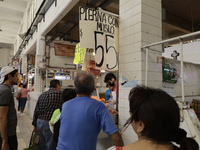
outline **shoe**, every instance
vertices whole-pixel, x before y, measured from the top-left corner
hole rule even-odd
[[[20,116],[24,116],[26,114],[24,113],[20,113]]]

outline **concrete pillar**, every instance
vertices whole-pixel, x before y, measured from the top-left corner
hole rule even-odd
[[[141,51],[140,47],[147,44],[160,41],[162,40],[162,29],[161,0],[120,0],[120,10],[119,17],[120,15],[119,42],[119,78],[119,83],[123,77],[137,84],[130,86],[126,87],[120,85],[119,90],[119,128],[123,129],[122,127],[128,118],[130,117],[129,112],[129,108],[128,95],[130,90],[133,86],[137,85],[144,85],[145,81],[145,61],[146,59],[145,54],[147,53]],[[148,86],[155,87],[162,87],[162,64],[157,63],[157,57],[161,57],[161,52],[155,52],[150,49],[148,60]],[[124,139],[125,144],[130,143],[138,139],[132,128],[132,126],[128,126],[130,127],[125,131],[122,130],[122,134]],[[162,46],[160,45],[151,48],[157,50],[162,51]]]
[[[40,70],[41,66],[40,65],[45,55],[45,37],[41,36],[39,38],[38,36],[36,47],[36,52],[35,67],[35,71],[34,86],[34,91],[38,92],[42,92],[42,87],[43,81],[40,74]]]
[[[23,55],[22,60],[22,72],[21,70],[22,74],[26,74],[27,72],[27,55]]]

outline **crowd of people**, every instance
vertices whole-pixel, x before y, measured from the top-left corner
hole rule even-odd
[[[42,93],[38,98],[34,113],[32,125],[34,126],[34,131],[39,133],[39,150],[95,150],[98,136],[101,130],[108,134],[112,139],[115,146],[111,149],[121,150],[119,149],[127,150],[131,149],[138,150],[192,150],[199,150],[199,147],[196,141],[192,138],[188,138],[185,130],[179,128],[180,122],[180,115],[179,108],[176,102],[172,97],[162,90],[141,86],[132,88],[128,96],[129,102],[130,117],[124,126],[125,130],[130,124],[138,137],[138,141],[124,146],[122,137],[107,108],[103,103],[91,98],[91,96],[95,87],[95,79],[93,74],[82,71],[78,72],[74,80],[74,88],[70,87],[61,92],[61,84],[59,80],[54,79],[50,81],[50,87],[48,91]],[[17,150],[18,145],[16,133],[17,119],[13,96],[10,88],[18,83],[18,71],[8,66],[7,67],[2,68],[0,74],[1,77],[0,82],[0,144],[1,150]],[[110,91],[116,91],[116,78],[114,74],[110,73],[106,75],[104,82],[108,84],[111,88]],[[27,99],[27,92],[29,92],[24,85],[24,88],[19,90],[22,100],[18,109],[23,112]],[[172,144],[176,141],[177,145]]]

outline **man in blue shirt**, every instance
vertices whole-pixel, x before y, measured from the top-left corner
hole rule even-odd
[[[114,86],[110,84],[108,84],[109,89],[105,92],[106,101],[108,101],[112,96],[112,92],[114,88]]]
[[[118,130],[108,110],[104,104],[100,102],[90,98],[91,95],[94,89],[95,83],[95,79],[93,75],[89,73],[83,72],[79,72],[76,77],[74,81],[75,89],[76,87],[77,97],[71,100],[64,103],[63,105],[60,120],[61,118],[61,124],[58,143],[57,150],[96,150],[97,137],[101,129],[110,135],[113,141],[115,146],[123,146],[123,142]]]

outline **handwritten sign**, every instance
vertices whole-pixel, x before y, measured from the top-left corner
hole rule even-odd
[[[72,63],[77,64],[82,64],[84,59],[85,51],[86,53],[86,48],[82,48],[81,49],[80,44],[79,42],[76,46],[75,51],[75,53],[74,62]]]
[[[95,57],[96,67],[101,69],[108,70],[118,70],[118,38],[119,22],[117,17],[107,14],[98,10],[95,10],[91,8],[80,7],[79,10],[80,40],[80,46],[84,48],[93,48],[95,52]]]
[[[69,45],[57,43],[54,43],[55,55],[59,56],[63,56],[74,57],[75,46],[73,45]]]

